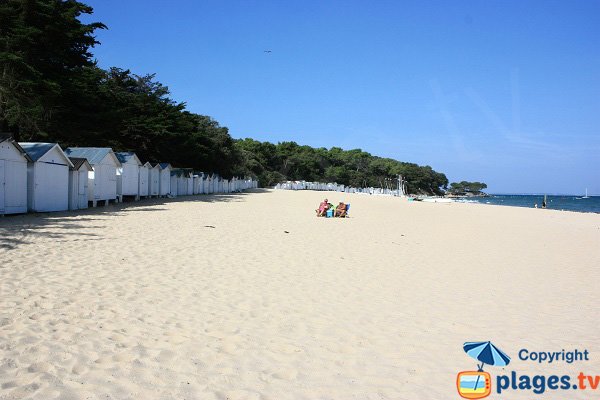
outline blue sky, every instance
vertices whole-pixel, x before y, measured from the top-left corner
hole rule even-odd
[[[319,147],[361,148],[374,154],[430,166],[446,174],[450,180],[477,180],[487,182],[491,193],[581,193],[587,187],[591,193],[600,194],[600,1],[296,1],[228,1],[82,0],[95,8],[94,16],[84,19],[104,22],[110,28],[97,34],[102,44],[93,51],[101,67],[126,67],[139,74],[157,73],[157,79],[169,87],[175,100],[186,102],[190,111],[212,116],[236,138],[247,137],[274,142],[288,140]]]

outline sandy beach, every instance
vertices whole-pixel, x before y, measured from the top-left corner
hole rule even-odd
[[[251,193],[203,196],[122,204],[79,212],[0,217],[0,399],[249,399],[272,400],[299,399],[456,399],[456,373],[474,369],[476,362],[463,352],[463,342],[491,340],[513,358],[509,367],[485,369],[494,375],[514,370],[521,374],[600,374],[600,215],[471,204],[426,204],[395,198],[308,191],[302,192],[257,190]],[[519,349],[534,351],[589,350],[590,361],[545,364],[518,359]],[[342,200],[351,203],[351,219],[316,219],[313,210],[325,196],[334,202]],[[489,398],[532,399],[533,392],[513,390]],[[569,391],[569,399],[592,399],[600,391]],[[547,391],[541,398],[564,399],[566,391]]]

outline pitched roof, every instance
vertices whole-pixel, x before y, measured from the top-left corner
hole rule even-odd
[[[164,163],[158,163],[158,165],[159,165],[161,169],[166,169],[168,167],[172,168],[172,166],[168,163],[162,162]]]
[[[173,168],[171,171],[171,175],[184,176],[187,178],[188,177],[192,177],[193,175],[193,169],[189,168]]]
[[[96,164],[100,162],[105,158],[107,154],[113,154],[115,162],[118,164],[120,164],[119,160],[113,153],[111,148],[84,147],[70,147],[65,150],[66,154],[71,157],[86,158],[91,165]]]
[[[38,160],[49,151],[57,144],[53,143],[45,143],[23,142],[19,142],[20,145],[24,150],[31,158],[34,162]]]
[[[88,172],[89,171],[93,170],[91,166],[86,158],[70,157],[69,158],[73,165],[73,169],[72,167],[71,170],[79,170],[82,166],[87,165]]]
[[[19,143],[14,140],[10,134],[0,133],[0,143],[7,141],[8,142],[15,146],[15,147],[27,160],[28,161],[32,162],[33,160],[31,158],[27,153],[19,144]]]
[[[134,152],[115,152],[115,154],[119,161],[123,164],[127,163],[132,159],[134,159],[140,165],[142,165],[142,163]]]
[[[65,154],[57,143],[28,142],[20,142],[19,144],[23,150],[27,153],[33,162],[36,162],[47,153],[53,149],[53,148],[58,147],[59,152],[65,160],[70,167],[72,164],[69,159]]]

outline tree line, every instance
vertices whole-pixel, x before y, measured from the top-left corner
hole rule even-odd
[[[374,156],[359,149],[346,150],[336,147],[328,149],[300,145],[294,142],[269,143],[249,139],[235,140],[229,134],[228,129],[210,117],[188,111],[185,104],[171,99],[168,87],[159,82],[153,74],[138,75],[127,69],[115,67],[102,70],[93,57],[92,48],[99,43],[94,36],[95,31],[108,28],[100,22],[84,24],[79,17],[94,13],[90,6],[74,0],[2,0],[0,4],[0,132],[8,132],[20,141],[43,141],[58,142],[63,146],[111,147],[118,151],[133,150],[144,160],[169,162],[174,165],[211,173],[217,173],[226,178],[237,175],[257,177],[263,187],[287,180],[328,181],[358,187],[372,186],[395,187],[395,176],[401,174],[406,179],[409,193],[440,193],[449,185],[446,176],[430,167]]]

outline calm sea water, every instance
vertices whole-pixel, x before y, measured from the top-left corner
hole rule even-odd
[[[570,211],[581,212],[587,212],[600,213],[600,196],[591,196],[586,199],[577,199],[582,196],[564,195],[547,195],[547,208],[550,209]],[[466,202],[473,202],[486,204],[525,207],[533,208],[536,202],[540,208],[545,195],[509,195],[497,194],[490,197],[480,198],[472,198],[460,200]]]

